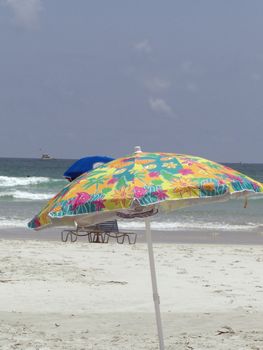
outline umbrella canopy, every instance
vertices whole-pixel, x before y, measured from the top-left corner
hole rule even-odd
[[[211,201],[226,200],[231,197],[246,196],[250,194],[263,192],[262,184],[226,166],[195,156],[167,153],[152,153],[138,152],[131,155],[117,159],[90,172],[82,175],[62,189],[55,197],[51,199],[38,215],[27,225],[31,228],[39,229],[48,225],[60,225],[83,221],[87,224],[94,224],[94,216],[101,222],[104,214],[106,219],[110,216],[124,214],[135,209],[146,207],[150,205],[166,210],[172,210],[197,203]]]
[[[169,153],[147,153],[138,151],[131,155],[114,160],[80,176],[65,187],[52,199],[46,205],[39,214],[35,216],[28,225],[30,228],[39,229],[51,225],[66,225],[71,223],[87,225],[103,221],[115,215],[125,218],[150,216],[160,209],[171,210],[196,203],[211,201],[226,200],[231,197],[244,196],[263,192],[262,184],[234,170],[222,165],[199,157],[193,156]],[[160,309],[160,301],[158,293],[154,259],[151,236],[150,220],[146,217],[145,224],[151,274],[152,286],[160,349],[164,350],[164,345]]]
[[[64,174],[64,177],[70,180],[71,181],[73,180],[84,173],[92,170],[105,163],[107,163],[115,159],[109,157],[103,156],[91,156],[89,157],[85,157],[80,159],[75,162],[68,168]]]

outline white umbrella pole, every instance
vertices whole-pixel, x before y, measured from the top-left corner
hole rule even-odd
[[[150,266],[152,283],[153,297],[155,308],[156,320],[158,333],[159,341],[159,346],[160,350],[164,350],[164,345],[163,334],[161,318],[160,309],[160,299],[158,293],[157,286],[157,282],[156,275],[154,258],[151,233],[150,219],[146,217],[145,221],[146,233],[146,237],[148,248]]]

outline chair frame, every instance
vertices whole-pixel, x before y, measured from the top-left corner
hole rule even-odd
[[[80,226],[75,230],[63,230],[61,233],[61,238],[62,242],[66,242],[70,240],[72,243],[76,242],[78,237],[82,237],[87,236],[90,243],[108,243],[110,238],[115,238],[118,244],[123,244],[126,238],[129,244],[135,244],[137,239],[137,233],[129,232],[123,232],[119,231],[117,220],[108,221],[91,226]]]

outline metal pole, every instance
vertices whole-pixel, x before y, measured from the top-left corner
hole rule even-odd
[[[153,299],[155,307],[156,320],[158,333],[159,341],[159,349],[161,350],[165,350],[164,345],[163,334],[161,318],[160,307],[160,299],[158,293],[157,286],[157,282],[156,275],[154,258],[152,242],[151,233],[150,219],[146,217],[145,221],[146,233],[146,237],[148,248],[150,266],[151,274],[152,285],[153,295]]]

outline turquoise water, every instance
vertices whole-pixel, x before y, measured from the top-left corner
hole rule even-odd
[[[0,158],[0,228],[11,227],[26,227],[26,223],[37,213],[46,202],[50,198],[60,191],[67,182],[63,177],[63,173],[75,160],[62,160],[18,159]],[[244,210],[242,200],[231,200],[227,202],[207,205],[200,205],[188,208],[166,215],[153,218],[153,228],[163,230],[204,230],[208,229],[225,230],[255,231],[263,225],[263,197],[250,198],[248,207]],[[260,181],[263,182],[263,164],[227,164],[227,165]],[[122,227],[132,229],[143,227],[143,223],[139,221],[128,221],[120,223]]]

